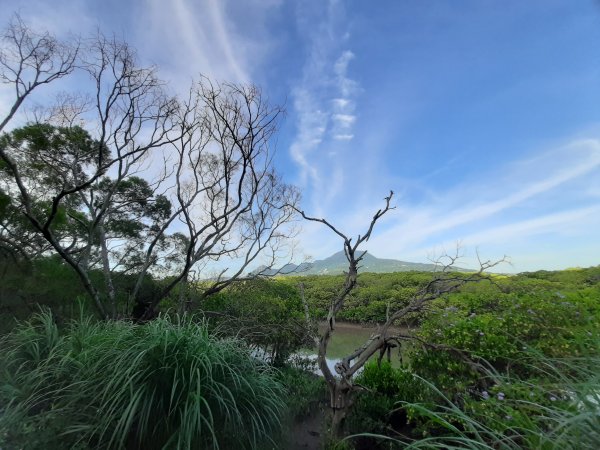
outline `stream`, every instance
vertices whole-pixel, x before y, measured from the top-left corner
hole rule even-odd
[[[334,366],[340,359],[350,354],[363,345],[378,328],[374,325],[367,325],[345,322],[336,322],[335,331],[328,346],[327,356],[327,364],[334,374],[335,373]],[[401,348],[396,348],[391,350],[391,362],[394,367],[401,367]],[[297,355],[316,360],[317,356],[317,347],[300,350]],[[409,328],[400,328],[396,327],[392,330],[401,331],[405,333],[409,332]],[[376,359],[379,353],[377,352],[370,359]],[[321,371],[317,368],[314,373],[321,374]],[[327,326],[324,323],[319,326]]]

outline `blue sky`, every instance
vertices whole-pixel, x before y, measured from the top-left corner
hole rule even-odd
[[[472,265],[476,248],[483,257],[493,259],[509,255],[514,265],[502,267],[503,272],[597,265],[600,260],[600,2],[581,0],[483,0],[431,1],[405,0],[370,2],[331,0],[284,1],[280,0],[194,0],[78,1],[0,0],[1,11],[17,11],[35,27],[47,28],[58,34],[92,32],[96,29],[122,37],[137,48],[142,62],[158,64],[162,78],[170,81],[172,90],[184,90],[199,72],[217,79],[257,83],[272,102],[285,104],[287,113],[277,137],[277,166],[288,181],[302,188],[304,209],[311,214],[328,218],[349,233],[361,233],[389,190],[394,190],[397,208],[381,222],[367,248],[376,256],[422,262],[461,243],[465,256],[464,265]],[[341,243],[324,228],[305,223],[300,242],[303,253],[319,259],[341,249]]]

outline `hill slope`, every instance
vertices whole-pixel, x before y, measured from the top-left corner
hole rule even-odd
[[[323,275],[340,274],[347,270],[348,263],[342,250],[324,259],[315,261],[311,263],[303,263],[299,265],[289,264],[282,267],[279,271],[281,274],[292,275]],[[367,253],[361,262],[360,272],[385,273],[411,271],[435,271],[436,265],[432,264],[408,262],[392,259],[385,259],[379,258]],[[266,275],[272,275],[276,273],[276,268],[265,272]],[[456,268],[457,271],[464,271],[467,269]],[[264,267],[256,270],[258,271],[264,269]],[[437,266],[438,271],[440,266]]]

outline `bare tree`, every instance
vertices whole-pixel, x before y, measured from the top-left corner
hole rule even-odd
[[[82,114],[81,119],[96,125],[95,139],[90,140],[82,129],[75,127],[62,127],[63,140],[57,143],[48,127],[45,138],[50,145],[45,148],[13,135],[5,135],[0,146],[0,158],[5,168],[4,173],[9,182],[4,188],[11,196],[19,195],[20,210],[32,226],[77,273],[101,316],[106,317],[115,316],[114,293],[108,267],[110,263],[105,252],[103,261],[110,307],[105,304],[98,289],[89,277],[90,255],[98,237],[102,247],[105,224],[104,219],[113,195],[128,176],[135,171],[150,151],[165,144],[177,102],[165,95],[153,69],[140,68],[136,65],[134,52],[125,44],[99,35],[86,43],[85,52],[80,47],[72,48],[59,44],[48,34],[39,35],[29,30],[17,16],[8,28],[0,62],[3,68],[2,80],[15,86],[14,102],[2,124],[2,130],[8,124],[27,97],[39,86],[70,74],[78,67],[93,80],[93,103],[89,111],[83,108],[74,110]],[[82,243],[81,235],[68,237],[57,232],[63,209],[68,205],[77,205],[86,203],[91,214],[89,220],[72,215],[84,231],[85,239]],[[105,189],[102,202],[94,200],[94,189],[109,172],[114,173],[114,181],[109,189]],[[41,199],[47,204],[47,208],[38,208]],[[39,134],[43,127],[31,131]]]
[[[2,132],[22,106],[24,102],[34,90],[72,73],[75,68],[79,49],[78,42],[69,44],[61,42],[48,33],[37,33],[27,27],[19,15],[15,14],[2,36],[3,45],[0,51],[0,83],[12,86],[14,93],[14,100],[5,116],[1,118],[0,127],[0,132]]]
[[[175,174],[175,213],[183,226],[186,245],[183,267],[180,272],[145,311],[144,316],[152,315],[157,303],[180,282],[186,283],[192,267],[211,261],[229,259],[235,268],[225,267],[206,284],[202,295],[207,296],[222,290],[236,280],[248,279],[247,270],[259,258],[268,258],[266,267],[270,268],[283,257],[287,256],[289,240],[295,231],[290,227],[299,195],[295,188],[283,182],[274,170],[269,144],[283,110],[266,103],[258,87],[229,84],[213,84],[205,77],[191,89],[188,99],[178,114],[177,138],[170,142],[177,155]],[[250,277],[261,276],[260,271]]]
[[[0,117],[0,133],[2,133],[17,114],[29,96],[38,88],[70,74],[74,71],[79,48],[77,42],[69,44],[61,42],[48,33],[38,33],[28,28],[19,15],[15,14],[2,34],[0,52],[0,83],[13,92],[14,98],[13,103],[8,106],[4,116]],[[25,223],[11,198],[13,193],[0,187],[0,248],[5,254],[27,258],[47,250],[44,240],[40,240],[36,233]],[[11,169],[12,161],[6,152],[4,146],[0,146],[0,173],[5,173]]]
[[[451,272],[458,257],[445,255],[446,260],[440,259],[440,269],[429,282],[413,295],[406,306],[395,311],[388,311],[387,319],[371,336],[365,344],[335,364],[335,375],[330,369],[327,363],[327,353],[328,345],[335,331],[336,316],[343,307],[346,299],[356,286],[360,261],[367,252],[359,250],[359,246],[369,240],[375,225],[380,218],[395,207],[390,206],[393,195],[391,191],[389,196],[385,198],[385,206],[375,213],[364,235],[359,235],[353,244],[353,238],[349,237],[325,219],[308,216],[304,211],[296,210],[306,220],[322,223],[342,239],[346,258],[349,264],[344,283],[337,295],[332,298],[328,312],[326,328],[320,334],[318,341],[318,349],[317,362],[328,386],[330,394],[330,405],[332,412],[332,425],[331,432],[333,437],[341,437],[343,423],[351,408],[354,393],[360,388],[353,383],[353,378],[369,359],[378,352],[382,357],[387,349],[403,340],[419,340],[414,336],[397,332],[393,325],[408,316],[424,312],[430,302],[444,295],[455,291],[467,283],[491,279],[485,271],[502,262],[481,261],[478,272],[466,274],[457,274]],[[466,358],[458,349],[443,348],[446,350],[455,351]]]
[[[83,93],[61,94],[55,107],[34,111],[34,118],[44,121],[4,135],[0,143],[0,186],[2,198],[18,198],[10,210],[27,219],[31,233],[42,238],[44,253],[51,249],[76,271],[102,318],[118,317],[117,294],[113,278],[116,271],[134,273],[138,276],[130,295],[137,318],[146,319],[155,315],[157,305],[180,283],[187,283],[190,273],[211,262],[229,258],[234,268],[224,268],[208,283],[203,295],[211,295],[246,275],[248,267],[260,258],[269,258],[268,268],[286,254],[288,238],[293,234],[290,224],[298,196],[297,190],[283,182],[273,168],[270,142],[283,110],[268,104],[257,87],[213,83],[205,79],[193,86],[185,102],[168,96],[154,68],[138,67],[135,53],[127,44],[101,34],[70,47],[58,43],[52,36],[35,34],[17,17],[9,26],[0,60],[3,81],[15,85],[14,103],[2,124],[3,129],[35,88],[76,72],[91,82],[91,89]],[[167,269],[172,271],[171,281],[151,299],[138,298],[145,277],[150,273],[165,275]],[[93,284],[89,273],[97,268],[103,272],[104,287]],[[0,237],[10,241],[12,229],[0,223]],[[148,166],[160,166],[160,173],[147,182]],[[26,247],[13,240],[10,251]]]

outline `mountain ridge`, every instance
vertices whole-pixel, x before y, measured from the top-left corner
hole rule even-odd
[[[277,275],[297,276],[310,275],[333,275],[340,274],[348,269],[348,262],[343,251],[340,251],[328,257],[323,259],[297,264],[287,264],[278,269],[267,269],[264,265],[258,268],[252,273],[258,273],[262,271],[264,275],[270,276]],[[359,270],[363,273],[367,272],[374,273],[384,273],[414,271],[421,271],[432,272],[440,269],[440,266],[430,263],[418,263],[398,260],[394,259],[378,258],[367,252],[360,263]],[[455,267],[455,271],[465,272],[471,270],[463,268]]]

